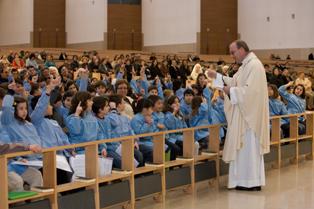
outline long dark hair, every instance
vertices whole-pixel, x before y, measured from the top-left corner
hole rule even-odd
[[[30,119],[29,115],[27,111],[27,115],[25,119],[25,120],[22,118],[18,116],[17,111],[17,106],[22,103],[26,103],[26,107],[28,111],[29,107],[28,106],[28,102],[25,98],[17,96],[15,98],[14,96],[14,101],[13,105],[14,109],[14,116],[18,121],[23,122],[27,122],[25,121],[31,122],[31,117]]]
[[[197,77],[196,83],[197,85],[202,87],[203,88],[205,87],[201,86],[200,81],[199,83],[199,78],[203,76],[203,78],[204,76],[206,80],[206,75],[203,73],[199,73]]]
[[[202,97],[200,96],[197,96],[193,97],[191,104],[192,112],[192,116],[194,116],[198,114],[199,107],[200,107],[203,101]]]
[[[274,93],[273,92],[273,96],[269,96],[271,97],[269,98],[276,99],[279,97],[279,94],[277,86],[273,84],[268,84],[268,87],[272,89]]]
[[[178,97],[174,95],[173,95],[169,97],[164,101],[164,111],[163,111],[164,113],[169,112],[173,113],[174,110],[173,109],[171,106],[175,101],[177,98],[178,100]]]
[[[79,115],[82,117],[87,108],[87,101],[92,98],[91,97],[90,93],[89,93],[85,91],[79,91],[81,92],[77,92],[72,99],[71,104],[70,110],[69,111],[69,115],[74,114],[76,111],[78,105],[80,101],[82,103],[80,104],[83,109],[82,113]]]
[[[306,96],[305,89],[304,85],[300,84],[299,84],[295,86],[293,90],[293,92],[294,94],[296,89],[299,85],[302,89],[303,90],[301,95],[299,96],[303,99],[305,99]]]

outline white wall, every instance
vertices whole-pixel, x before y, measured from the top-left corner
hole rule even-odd
[[[107,32],[107,0],[66,0],[66,22],[67,42],[68,44],[90,42],[104,41],[104,32]]]
[[[200,0],[142,0],[142,31],[144,34],[144,46],[168,45],[173,44],[196,43],[196,33],[200,31]]]
[[[31,39],[30,36],[30,32],[33,31],[33,0],[0,0],[0,45],[11,45],[26,44],[30,44]]]
[[[314,0],[242,0],[238,0],[238,31],[241,35],[241,39],[245,40],[252,49],[273,49],[296,48],[307,48],[314,47],[314,11],[313,13],[314,5]],[[270,22],[265,21],[268,15],[270,18]],[[295,14],[295,19],[292,19],[290,15]]]

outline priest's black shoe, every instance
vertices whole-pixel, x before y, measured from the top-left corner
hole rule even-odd
[[[242,191],[261,191],[261,186],[253,187],[250,188],[238,186],[234,189]]]

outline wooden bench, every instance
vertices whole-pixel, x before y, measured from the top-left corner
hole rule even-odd
[[[188,167],[190,174],[189,184],[183,181],[183,185],[176,186],[175,188],[188,187],[191,194],[194,190],[194,163],[203,160],[212,160],[219,161],[219,157],[218,153],[219,149],[219,125],[212,125],[210,126],[200,127],[146,134],[97,141],[51,148],[43,150],[43,172],[44,186],[54,189],[54,192],[43,193],[27,198],[12,201],[8,199],[8,182],[7,163],[9,159],[18,156],[24,156],[32,154],[31,152],[23,152],[4,155],[0,156],[1,175],[0,176],[0,209],[8,209],[9,205],[27,200],[49,199],[50,203],[52,209],[58,209],[60,205],[60,198],[67,198],[59,195],[62,192],[72,191],[76,189],[82,189],[85,191],[92,191],[94,199],[95,209],[104,208],[100,205],[106,205],[106,197],[99,195],[104,188],[102,185],[109,182],[109,185],[114,185],[116,181],[127,182],[126,188],[129,188],[129,199],[125,201],[116,203],[124,206],[128,205],[131,208],[135,208],[135,200],[150,196],[154,196],[156,200],[164,202],[166,194],[167,180],[172,174],[177,176],[178,172],[172,173],[167,169],[177,166]],[[61,185],[57,185],[56,162],[56,153],[60,150],[77,148],[81,147],[85,148],[85,163],[86,177],[95,179],[95,181],[86,183],[84,182],[73,182]],[[113,171],[110,175],[102,177],[98,177],[98,144],[107,142],[121,142],[122,146],[122,171]],[[148,164],[140,168],[134,168],[134,140],[138,137],[153,136],[153,164]],[[167,134],[182,131],[184,136],[183,147],[183,158],[175,161],[165,162],[164,148],[165,140],[165,134]],[[209,149],[218,151],[209,155],[195,156],[194,151],[194,130],[201,128],[209,128],[211,132],[210,146],[214,147]],[[152,184],[157,184],[151,179],[157,179],[160,184],[155,186],[162,188],[158,191],[144,195],[148,192],[143,190],[139,185],[144,182],[148,182]],[[150,188],[143,188],[151,192],[155,187]],[[115,190],[117,197],[120,191]],[[84,202],[84,198],[76,201],[80,201]],[[178,174],[183,175],[185,171]],[[219,171],[215,174],[219,176]]]

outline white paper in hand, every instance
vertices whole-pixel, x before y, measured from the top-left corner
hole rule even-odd
[[[72,170],[68,162],[65,157],[66,156],[61,155],[57,155],[56,158],[56,160],[57,168],[68,172],[72,172]],[[38,168],[42,168],[43,166],[43,161],[41,160],[33,160],[25,162],[17,161],[16,161],[11,164],[19,165],[23,165]]]
[[[223,78],[221,74],[217,73],[216,79],[214,79],[213,83],[213,87],[217,89],[223,90],[224,86]]]

